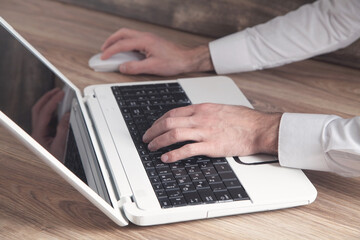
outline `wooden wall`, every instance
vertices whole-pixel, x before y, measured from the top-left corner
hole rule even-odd
[[[290,1],[278,0],[188,0],[57,0],[65,3],[69,3],[118,15],[124,17],[152,23],[198,34],[217,38],[266,21],[295,9],[304,4],[314,2],[314,0],[292,0]],[[358,41],[350,47],[318,58],[319,59],[348,66],[360,68],[360,41]]]

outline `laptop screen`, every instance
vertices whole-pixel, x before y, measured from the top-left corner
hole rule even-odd
[[[70,121],[70,111],[75,94],[74,90],[64,82],[45,64],[40,60],[18,40],[10,33],[6,29],[0,25],[0,110],[32,137],[68,168],[84,182],[88,184],[79,152],[75,139],[73,130]],[[104,197],[106,201],[108,197]]]

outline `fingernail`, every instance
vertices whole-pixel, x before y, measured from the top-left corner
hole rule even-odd
[[[153,144],[151,141],[148,145],[148,149],[151,151],[155,149],[152,148],[154,148]]]
[[[168,155],[164,154],[161,156],[161,160],[166,163],[169,159]]]
[[[148,142],[148,140],[146,134],[147,133],[145,133],[142,138],[143,142],[146,142],[144,143]]]

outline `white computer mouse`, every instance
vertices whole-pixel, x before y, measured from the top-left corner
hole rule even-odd
[[[102,52],[95,55],[90,58],[88,63],[90,68],[94,69],[95,71],[102,72],[108,72],[119,71],[119,65],[126,62],[133,61],[139,61],[145,58],[146,57],[142,54],[137,52],[132,51],[128,52],[123,52],[115,54],[108,59],[104,60],[101,59]]]

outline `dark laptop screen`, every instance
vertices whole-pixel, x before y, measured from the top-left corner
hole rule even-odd
[[[17,40],[14,36],[1,26],[0,33],[0,110],[4,113],[38,142],[60,161],[77,175],[81,179],[86,183],[86,179],[69,121],[70,111],[70,106],[64,106],[64,99],[67,99],[67,104],[72,103],[71,98],[76,95],[73,90],[69,87],[41,61],[30,51]],[[74,145],[69,146],[69,142]]]

